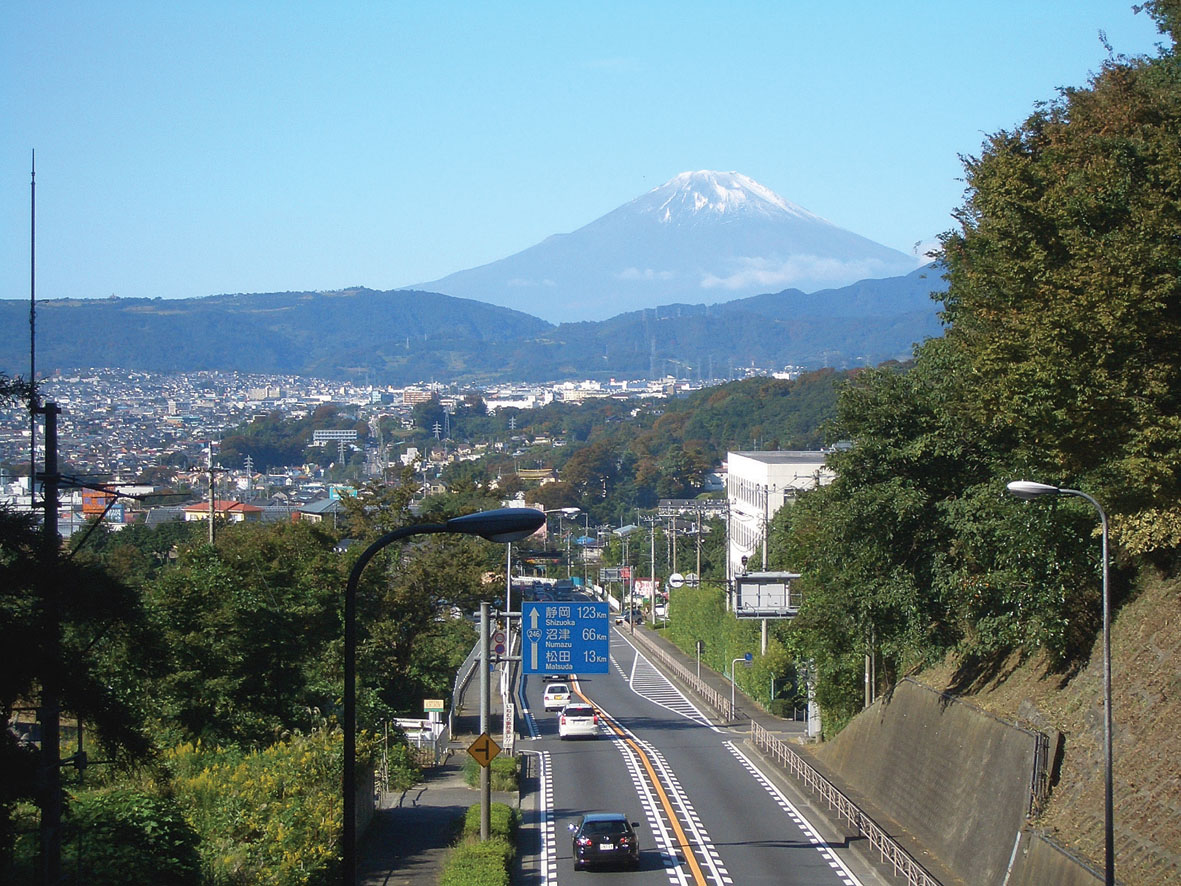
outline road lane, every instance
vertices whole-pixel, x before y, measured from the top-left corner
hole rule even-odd
[[[656,883],[693,884],[786,884],[790,886],[876,886],[880,881],[853,874],[821,834],[743,746],[744,736],[715,726],[617,631],[612,631],[610,674],[585,676],[577,681],[577,692],[604,712],[607,725],[595,741],[558,742],[555,714],[533,716],[538,738],[529,747],[547,754],[552,787],[556,856],[549,865],[545,884],[575,882],[566,824],[581,812],[602,809],[622,811],[641,824],[642,865],[639,873],[607,873],[603,882]],[[529,676],[522,683],[523,706],[540,711],[541,680]]]

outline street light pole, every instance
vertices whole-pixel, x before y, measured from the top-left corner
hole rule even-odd
[[[442,524],[423,524],[400,527],[378,538],[355,561],[347,581],[344,612],[344,730],[342,855],[343,861],[342,879],[345,886],[355,886],[357,874],[355,797],[356,793],[356,592],[363,569],[379,551],[394,542],[415,535],[446,533],[470,535],[501,543],[510,543],[532,534],[545,522],[544,514],[531,508],[504,508],[453,518]]]
[[[731,697],[731,706],[729,714],[729,718],[732,723],[735,719],[736,703],[736,666],[738,662],[743,661],[749,666],[753,658],[751,652],[744,655],[733,659],[731,669],[731,682],[732,686]]]
[[[1090,495],[1082,491],[1029,481],[1019,480],[1006,484],[1009,493],[1023,500],[1029,500],[1048,495],[1060,495],[1080,497],[1088,501],[1098,512],[1101,523],[1102,547],[1102,672],[1104,719],[1105,787],[1104,802],[1104,880],[1105,886],[1115,886],[1114,859],[1112,713],[1109,577],[1108,556],[1108,521],[1106,513],[1098,501]]]
[[[570,506],[559,508],[547,509],[543,511],[548,520],[548,515],[556,513],[560,515],[559,522],[563,516],[572,521],[578,514],[582,513],[582,509],[577,507]],[[567,578],[571,577],[569,558],[570,554],[569,538],[567,535]],[[549,549],[548,540],[545,548]],[[548,527],[547,529],[547,539],[548,537]],[[561,528],[560,521],[558,526]]]

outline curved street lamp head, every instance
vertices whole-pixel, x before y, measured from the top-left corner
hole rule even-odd
[[[1040,496],[1061,494],[1060,487],[1024,480],[1018,480],[1007,484],[1007,491],[1016,497],[1025,500],[1031,500]]]
[[[527,537],[537,531],[545,523],[545,516],[542,512],[529,508],[503,508],[494,510],[479,512],[450,519],[446,524],[446,532],[478,536],[490,541],[502,543],[517,541]]]

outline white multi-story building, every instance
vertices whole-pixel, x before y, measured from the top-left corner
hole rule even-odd
[[[728,452],[727,457],[727,495],[729,510],[728,535],[728,576],[734,576],[743,571],[766,570],[766,538],[770,520],[785,502],[793,500],[800,493],[831,482],[834,476],[826,464],[827,453],[823,451],[754,451],[750,452]]]

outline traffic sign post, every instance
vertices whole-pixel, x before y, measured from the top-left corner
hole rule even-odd
[[[609,621],[609,608],[606,602],[575,601],[570,603],[528,602],[522,604],[523,637],[522,648],[522,671],[527,674],[536,673],[571,674],[608,673]]]
[[[493,759],[500,753],[500,746],[485,732],[475,739],[472,744],[466,750],[481,767],[488,767]]]

